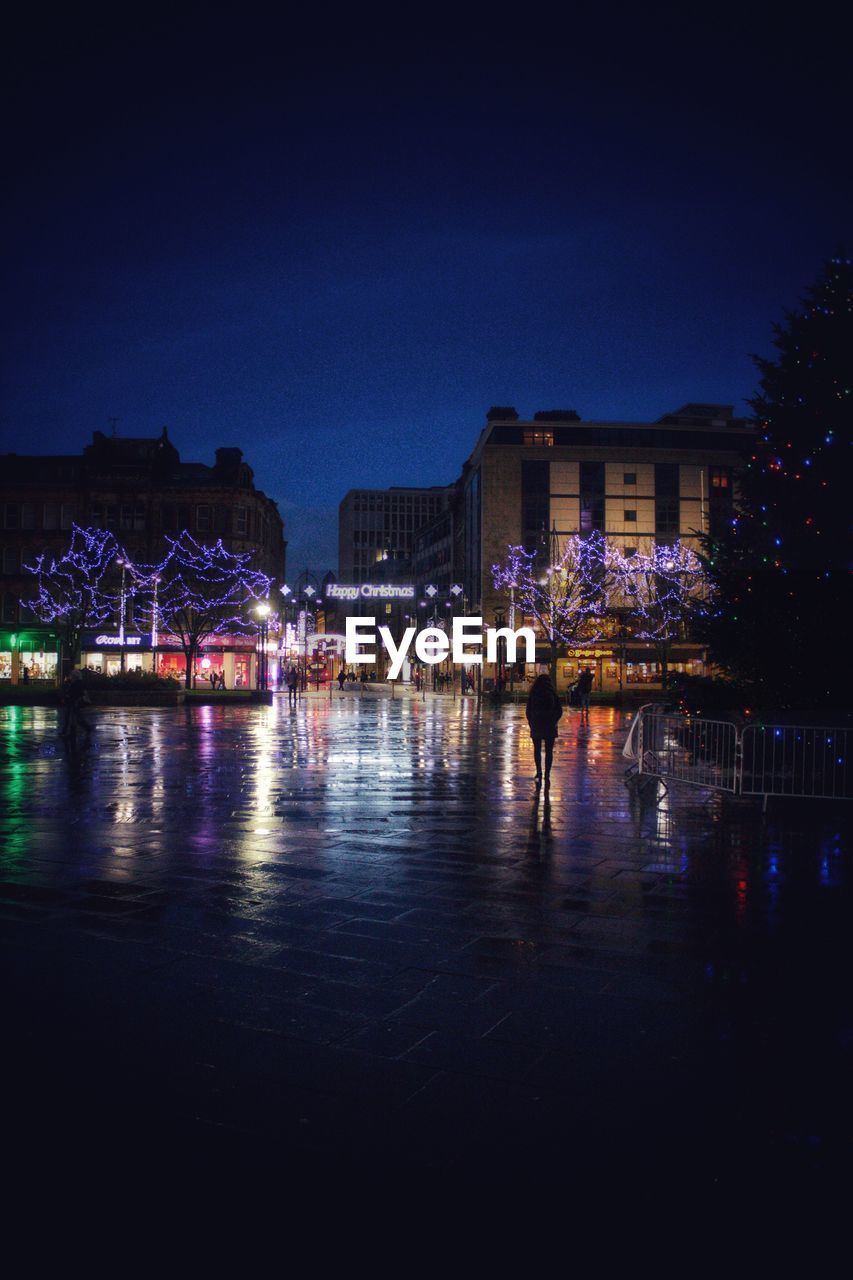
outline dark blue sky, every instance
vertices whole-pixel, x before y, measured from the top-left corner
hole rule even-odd
[[[188,6],[135,28],[120,14],[109,27],[58,17],[12,32],[5,98],[7,199],[3,210],[7,297],[1,447],[22,452],[76,451],[115,416],[120,435],[152,435],[166,424],[184,459],[210,460],[219,444],[238,444],[286,518],[290,572],[336,562],[336,503],[351,486],[446,483],[458,473],[492,404],[515,404],[524,416],[540,408],[575,407],[584,418],[649,419],[692,399],[742,403],[756,388],[750,352],[768,353],[772,327],[841,241],[849,243],[850,195],[846,44],[820,6],[789,22],[716,10],[700,22],[678,9],[610,6],[599,21],[565,6],[561,25],[466,27],[436,18],[411,31],[373,17],[351,25],[274,27],[248,9],[231,22]]]

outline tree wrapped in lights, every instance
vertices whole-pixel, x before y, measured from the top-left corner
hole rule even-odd
[[[516,608],[526,617],[533,619],[550,648],[551,677],[556,678],[557,650],[559,645],[577,646],[597,642],[605,633],[611,593],[620,576],[620,558],[603,534],[597,531],[585,536],[569,535],[561,549],[555,529],[550,536],[550,564],[541,567],[541,551],[527,551],[523,546],[509,546],[506,560],[491,567],[494,589],[512,595]]]
[[[180,642],[186,661],[185,684],[188,689],[192,687],[192,676],[199,651],[211,637],[225,635],[249,635],[254,633],[258,623],[248,614],[252,604],[267,598],[272,582],[268,576],[250,567],[251,553],[234,554],[228,551],[220,539],[212,546],[199,543],[185,530],[175,539],[167,538],[169,548],[164,560],[147,575],[151,585],[157,578],[157,592],[145,591],[137,608],[137,614],[145,618],[163,634],[169,634]]]
[[[75,524],[72,528],[69,546],[58,560],[46,552],[38,556],[34,564],[24,566],[37,577],[37,593],[34,598],[21,600],[21,604],[42,622],[56,627],[62,634],[66,652],[73,662],[79,661],[81,636],[85,629],[98,629],[112,620],[120,606],[120,593],[115,574],[115,564],[124,555],[113,533],[106,530],[81,528]]]
[[[661,669],[662,683],[666,683],[672,642],[683,638],[687,623],[706,607],[708,588],[700,557],[677,541],[670,545],[657,545],[650,554],[635,554],[629,557],[620,557],[620,578],[619,605],[635,637],[655,643]]]
[[[739,507],[729,528],[704,539],[704,560],[716,596],[716,609],[698,622],[700,635],[709,645],[711,656],[728,675],[751,686],[757,704],[778,707],[838,707],[846,696],[844,662],[815,661],[815,637],[823,626],[841,625],[848,591],[849,505],[846,480],[853,413],[853,266],[841,252],[828,263],[797,309],[773,328],[777,359],[754,357],[760,376],[760,390],[751,403],[761,437],[740,481]]]

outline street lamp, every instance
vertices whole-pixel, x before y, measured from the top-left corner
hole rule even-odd
[[[259,637],[260,649],[258,661],[257,684],[258,689],[266,691],[267,687],[267,640],[268,620],[270,612],[270,607],[268,603],[262,602],[255,606],[255,613],[259,621]]]

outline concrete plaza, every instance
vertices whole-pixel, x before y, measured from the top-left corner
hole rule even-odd
[[[565,1182],[614,1173],[695,1180],[698,1187],[735,1185],[758,1176],[818,1180],[848,1161],[853,1010],[847,982],[853,950],[850,862],[837,807],[776,802],[762,818],[760,806],[683,788],[644,806],[623,782],[627,715],[611,707],[563,716],[550,792],[534,787],[532,753],[521,707],[479,708],[475,700],[390,698],[337,691],[289,707],[280,695],[271,707],[96,710],[93,746],[65,749],[51,708],[0,708],[2,849],[0,912],[7,991],[4,1059],[18,1138],[25,1148],[55,1151],[83,1142],[119,1163],[155,1151],[176,1162],[249,1160],[272,1167],[294,1157],[303,1169],[555,1177]]]

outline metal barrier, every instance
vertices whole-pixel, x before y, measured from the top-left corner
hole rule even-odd
[[[853,730],[846,728],[803,726],[753,725],[746,727],[741,736],[741,795],[786,796],[804,798],[853,799],[853,773],[848,766],[850,750],[853,745]]]
[[[653,707],[643,709],[639,716],[637,739],[637,771],[702,787],[734,792],[737,788],[738,772],[737,732],[735,726],[728,722],[685,717],[664,713]]]
[[[745,796],[778,796],[801,798],[853,799],[853,773],[848,764],[853,738],[853,729],[809,726],[748,725],[740,733],[733,723],[664,713],[658,705],[647,705],[638,710],[622,754],[634,761],[627,775],[645,774],[666,781],[676,781]]]

